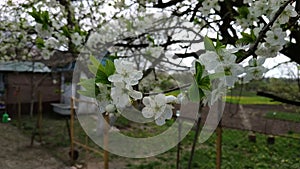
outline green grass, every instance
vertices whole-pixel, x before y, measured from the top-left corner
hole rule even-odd
[[[223,129],[222,162],[222,168],[227,169],[235,168],[240,169],[278,169],[276,168],[285,169],[299,169],[300,165],[300,152],[298,151],[300,147],[299,140],[281,137],[275,137],[275,145],[267,145],[267,135],[256,134],[257,142],[255,143],[248,141],[248,132],[228,129]],[[135,162],[128,165],[126,169],[174,169],[176,165],[176,147],[167,152],[148,159],[135,160]],[[216,137],[215,133],[208,141],[202,144],[197,143],[194,159],[192,165],[196,169],[207,169],[216,168],[215,161],[216,155],[215,141]],[[181,164],[181,168],[187,168],[193,138],[195,133],[191,131],[182,143]]]
[[[255,96],[240,96],[242,97],[236,96],[226,96],[226,101],[227,103],[231,103],[238,104],[236,103],[243,104],[265,104],[272,105],[281,104],[280,102],[276,102],[271,99],[265,97]]]
[[[266,119],[267,118],[274,119],[285,120],[289,121],[298,122],[300,123],[300,113],[296,113],[282,112],[269,112],[265,114]]]
[[[275,137],[275,145],[268,145],[266,141],[267,136],[262,134],[256,134],[257,142],[253,143],[248,141],[248,132],[228,129],[223,129],[223,138],[222,168],[225,169],[235,168],[242,169],[278,169],[300,169],[300,148],[299,139],[295,139],[280,137]],[[69,141],[67,133],[64,119],[59,117],[43,117],[43,123],[42,130],[44,145],[49,152],[59,159],[65,162],[68,162]],[[125,162],[125,167],[120,169],[172,169],[176,168],[176,155],[177,147],[175,147],[170,150],[162,154],[152,157],[141,159],[135,159],[120,157],[116,155],[110,154],[110,162],[119,161]],[[216,153],[215,146],[216,136],[214,133],[205,143],[201,144],[197,143],[192,168],[199,169],[205,169],[216,168],[215,163]],[[152,123],[145,125],[130,122],[123,118],[117,120],[118,126],[123,134],[133,137],[145,137],[162,132],[170,125],[175,121],[168,121],[166,126],[162,127],[159,127]],[[181,168],[187,168],[192,142],[195,135],[195,131],[191,131],[182,142],[181,149]],[[35,124],[36,118],[23,118],[23,132],[27,133],[30,136]],[[76,119],[75,124],[76,128],[75,133],[76,137],[83,141],[85,134],[80,128],[78,121]],[[88,157],[102,162],[102,154],[95,154],[90,152]],[[84,149],[78,149],[80,152],[80,158],[84,163]],[[96,145],[92,145],[90,146],[97,147]]]

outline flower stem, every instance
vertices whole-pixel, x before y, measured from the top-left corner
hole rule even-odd
[[[194,138],[192,147],[190,156],[188,164],[188,169],[191,169],[192,165],[193,158],[194,156],[195,148],[199,135],[200,130],[201,118],[201,111],[202,107],[201,109],[202,106],[200,106],[199,109],[198,118],[196,127],[196,131],[195,136]]]

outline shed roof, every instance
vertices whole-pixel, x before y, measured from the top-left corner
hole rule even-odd
[[[25,72],[41,72],[39,73],[47,72],[51,72],[51,68],[50,70],[44,63],[38,62],[34,62],[26,61],[20,62],[9,61],[5,62],[0,62],[0,71],[4,71]]]

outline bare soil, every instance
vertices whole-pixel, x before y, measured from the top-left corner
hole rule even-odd
[[[283,105],[246,105],[226,104],[222,117],[222,123],[221,123],[223,127],[236,129],[252,131],[261,133],[265,134],[276,135],[281,136],[289,134],[290,132],[295,133],[300,133],[300,123],[290,121],[275,119],[269,119],[264,117],[266,113],[271,112],[296,112],[297,107]],[[206,120],[207,113],[204,113],[202,120]]]
[[[0,140],[0,145],[1,149],[0,154],[0,168],[3,169],[69,169],[64,164],[53,157],[40,145],[36,143],[32,148],[30,145],[30,138],[24,135],[15,127],[8,123],[0,123],[0,131],[1,135]]]

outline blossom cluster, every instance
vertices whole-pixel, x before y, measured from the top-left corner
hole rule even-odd
[[[99,88],[100,92],[96,98],[100,103],[100,109],[104,109],[102,108],[105,107],[105,112],[113,113],[117,110],[121,110],[132,105],[132,101],[133,102],[141,99],[145,107],[142,110],[142,115],[146,118],[154,118],[156,125],[163,125],[167,119],[171,119],[172,115],[173,115],[172,110],[173,106],[171,105],[179,100],[174,96],[166,96],[163,94],[159,94],[152,96],[147,96],[143,98],[143,94],[141,92],[134,90],[134,86],[138,85],[139,81],[143,76],[142,72],[134,69],[133,63],[123,59],[114,59],[115,72],[107,78],[111,83],[111,87],[107,88],[104,84],[96,83]]]

